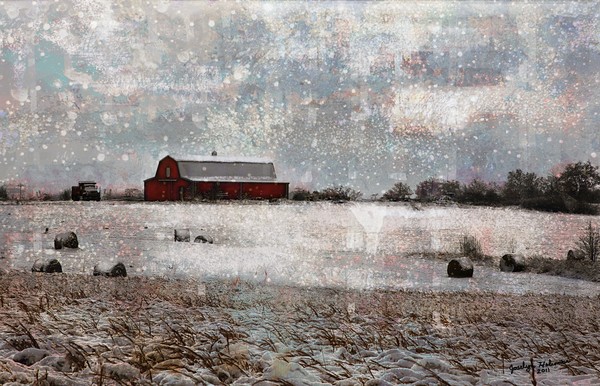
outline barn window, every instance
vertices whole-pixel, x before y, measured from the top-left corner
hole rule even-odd
[[[169,178],[170,176],[170,167],[166,167],[166,177]]]

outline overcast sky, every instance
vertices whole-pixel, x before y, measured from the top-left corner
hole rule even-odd
[[[312,190],[334,185],[351,186],[367,194],[380,193],[400,180],[415,185],[426,178],[504,180],[508,171],[520,168],[544,175],[569,162],[589,160],[598,166],[600,151],[600,22],[598,1],[535,1],[531,2],[445,1],[342,2],[88,1],[0,1],[0,181],[26,184],[30,190],[62,190],[84,179],[94,179],[106,188],[143,187],[143,180],[154,175],[158,160],[168,154],[176,156],[207,155],[216,149],[219,155],[273,158],[280,179]]]

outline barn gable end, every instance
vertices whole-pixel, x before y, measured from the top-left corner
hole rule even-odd
[[[170,156],[166,156],[161,160],[159,162],[155,176],[155,178],[162,179],[176,179],[180,178],[180,174],[178,164],[176,160]]]

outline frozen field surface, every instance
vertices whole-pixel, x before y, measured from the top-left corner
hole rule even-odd
[[[550,276],[523,273],[505,274],[489,267],[477,266],[472,279],[452,280],[446,276],[446,262],[415,258],[413,254],[423,252],[456,252],[462,235],[475,235],[482,243],[484,253],[498,256],[513,251],[529,255],[540,255],[560,259],[575,245],[577,235],[591,218],[587,216],[541,213],[513,209],[438,207],[415,208],[403,204],[357,203],[334,204],[330,203],[233,203],[211,204],[165,203],[126,203],[105,201],[87,202],[46,203],[0,206],[1,236],[3,241],[1,265],[6,267],[29,270],[36,259],[57,257],[67,273],[90,273],[96,262],[121,261],[128,267],[129,274],[178,278],[238,277],[245,280],[262,281],[288,285],[336,287],[355,289],[385,288],[448,291],[491,291],[501,293],[551,293],[579,295],[596,295],[600,293],[600,284]],[[55,234],[73,230],[79,238],[80,249],[54,250],[53,243]],[[174,242],[174,229],[189,229],[192,241],[196,235],[207,234],[214,239],[214,244]]]

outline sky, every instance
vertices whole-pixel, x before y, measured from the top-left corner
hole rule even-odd
[[[143,188],[143,180],[153,176],[159,160],[167,154],[180,157],[210,155],[264,157],[273,159],[279,179],[295,187],[318,189],[341,184],[368,194],[382,193],[401,180],[413,187],[427,178],[504,181],[508,172],[518,168],[545,176],[570,162],[589,161],[598,166],[600,157],[600,5],[598,1],[351,1],[314,2],[294,1],[223,2],[219,1],[0,1],[0,183],[25,185],[29,191],[59,192],[82,180],[95,180],[106,189]]]

